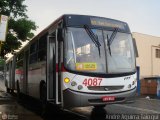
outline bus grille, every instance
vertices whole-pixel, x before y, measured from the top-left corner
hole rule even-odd
[[[119,90],[124,88],[124,86],[88,86],[89,91],[90,90],[97,91],[106,91]]]

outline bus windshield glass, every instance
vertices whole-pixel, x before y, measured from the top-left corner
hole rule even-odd
[[[66,29],[65,40],[65,60],[64,62],[67,69],[74,71],[84,72],[97,73],[104,73],[104,74],[108,73],[112,74],[128,72],[133,72],[135,69],[135,59],[133,46],[132,41],[131,34],[117,32],[113,39],[111,45],[106,45],[108,44],[108,40],[112,35],[113,31],[102,30],[96,29],[91,29],[92,31],[96,36],[99,44],[100,44],[99,48],[98,49],[96,45],[89,34],[86,32],[85,28],[77,28],[69,27]]]

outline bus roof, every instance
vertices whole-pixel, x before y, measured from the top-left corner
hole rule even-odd
[[[71,26],[74,27],[84,27],[82,26],[87,25],[91,28],[104,29],[110,30],[114,30],[115,28],[119,28],[117,29],[122,32],[130,33],[130,30],[127,23],[125,22],[123,22],[121,21],[108,18],[95,16],[79,15],[71,15],[70,14],[62,16],[64,17],[64,26],[71,27]]]
[[[68,14],[64,14],[54,21],[48,26],[37,35],[32,39],[34,39],[40,36],[41,36],[47,32],[63,20],[64,24],[62,25],[65,27],[67,26],[68,27],[72,26],[77,27],[83,27],[83,25],[87,24],[89,26],[93,28],[102,28],[106,29],[113,30],[116,28],[119,28],[119,31],[123,32],[130,33],[130,30],[127,23],[125,22],[120,21],[118,20],[102,17],[95,16],[83,15]]]
[[[33,41],[36,39],[40,39],[38,38],[42,36],[51,30],[62,21],[63,21],[63,27],[84,27],[82,26],[87,25],[92,28],[103,29],[114,30],[116,28],[120,29],[118,30],[122,32],[130,33],[130,30],[127,23],[121,21],[108,18],[95,16],[83,15],[68,14],[64,14],[54,21],[48,26],[44,29],[38,34],[34,37],[33,37],[31,41],[30,41],[22,48],[17,52],[16,53],[16,54],[20,53],[24,49]]]

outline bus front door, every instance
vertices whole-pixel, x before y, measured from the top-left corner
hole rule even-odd
[[[54,36],[48,36],[47,43],[47,100],[52,102],[56,103],[57,89],[56,74],[56,37]]]

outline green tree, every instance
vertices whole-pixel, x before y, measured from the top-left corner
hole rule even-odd
[[[6,35],[6,40],[3,44],[1,50],[0,56],[4,57],[4,55],[10,52],[14,52],[14,50],[19,48],[21,46],[21,42],[23,41],[30,40],[34,35],[32,31],[37,29],[36,23],[31,20],[29,20],[27,14],[26,16],[27,8],[26,10],[27,6],[23,4],[25,0],[0,0],[0,14],[6,15],[9,16],[8,28],[7,37]]]

